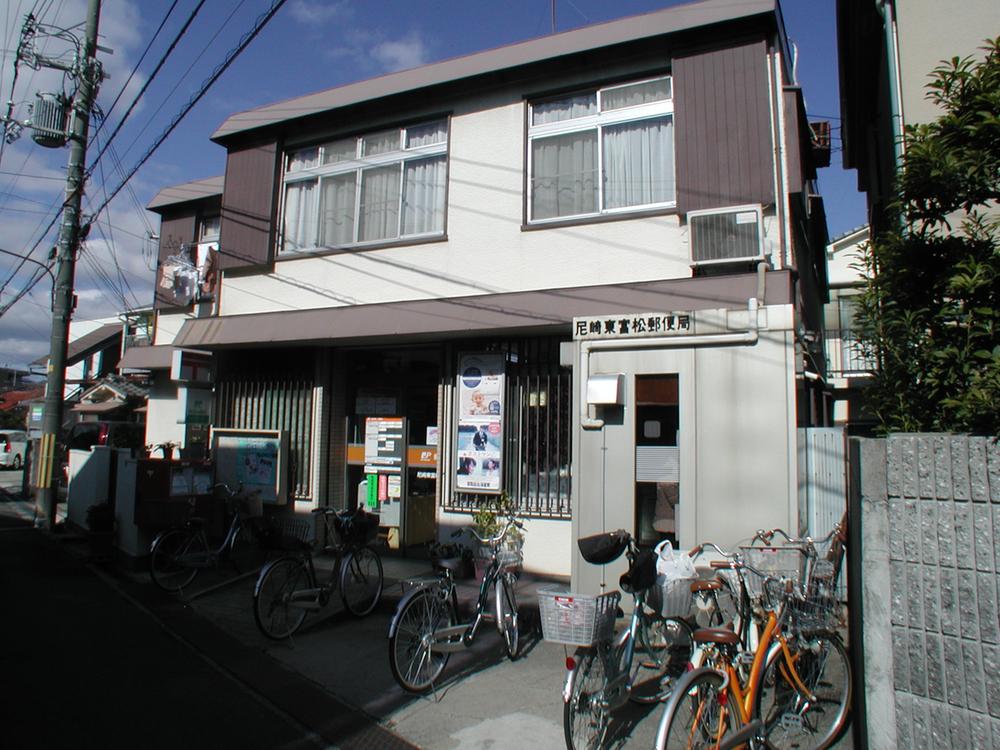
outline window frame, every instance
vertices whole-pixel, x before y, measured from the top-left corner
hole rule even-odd
[[[426,241],[444,237],[446,232],[451,120],[450,116],[441,116],[391,128],[379,128],[351,135],[332,138],[310,145],[297,145],[286,149],[283,155],[280,183],[280,207],[276,238],[276,257],[280,259],[332,251],[358,249],[389,244]],[[444,165],[441,227],[430,231],[404,233],[404,205],[407,167],[411,164],[443,157]],[[366,240],[360,240],[362,224],[361,209],[365,171],[394,166],[398,168],[399,184],[396,209],[395,233],[390,236]],[[323,222],[321,211],[324,180],[354,174],[352,240],[345,243],[320,244]],[[289,186],[313,183],[313,195],[309,197],[312,208],[311,247],[286,248],[286,214]],[[443,137],[439,142],[414,146],[407,146],[408,132],[440,123],[443,127]],[[383,135],[394,130],[398,133],[398,147],[393,151],[364,155],[366,139]],[[326,164],[324,149],[354,139],[355,157]],[[290,167],[293,159],[298,155],[315,149],[312,165],[291,171]]]
[[[677,203],[676,168],[676,130],[672,73],[660,74],[601,86],[564,92],[560,94],[536,98],[527,102],[526,115],[526,200],[525,204],[526,226],[534,227],[625,215],[675,208]],[[653,120],[668,120],[674,130],[672,148],[674,156],[671,175],[674,186],[672,200],[611,208],[606,208],[604,129],[617,126]],[[595,177],[597,188],[597,211],[538,218],[534,218],[534,142],[539,139],[591,131],[596,132]],[[535,125],[533,121],[534,106],[593,92],[595,100],[595,114]],[[669,94],[668,99],[602,111],[603,96],[608,92],[661,80],[669,81]]]

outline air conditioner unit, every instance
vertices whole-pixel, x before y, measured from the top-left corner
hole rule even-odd
[[[764,259],[762,212],[761,205],[744,205],[715,209],[691,211],[687,213],[692,261],[692,265],[702,265],[752,261]]]

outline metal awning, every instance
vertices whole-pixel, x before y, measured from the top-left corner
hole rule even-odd
[[[175,347],[219,348],[269,344],[326,343],[342,345],[368,343],[391,337],[396,341],[426,341],[488,333],[508,335],[568,330],[574,317],[622,313],[632,311],[688,311],[717,308],[744,309],[749,298],[758,296],[756,274],[746,274],[600,286],[566,288],[514,293],[262,313],[186,320],[173,342]],[[792,300],[792,278],[788,270],[767,273],[767,304],[786,304]]]
[[[174,346],[140,346],[127,349],[118,364],[118,369],[140,369],[147,370],[170,369]]]

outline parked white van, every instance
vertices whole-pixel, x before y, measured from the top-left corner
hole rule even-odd
[[[23,466],[28,439],[26,432],[13,430],[0,430],[0,467],[19,469]]]

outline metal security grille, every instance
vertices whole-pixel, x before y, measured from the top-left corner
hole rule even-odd
[[[507,437],[504,449],[504,488],[516,502],[520,513],[526,516],[548,518],[569,518],[571,514],[570,496],[571,484],[571,373],[559,365],[559,338],[532,338],[502,342],[496,349],[507,352],[507,384],[504,433]],[[445,508],[452,510],[474,510],[485,496],[452,492],[445,494]]]
[[[311,499],[311,449],[314,381],[311,354],[304,356],[277,356],[271,353],[259,353],[254,357],[230,357],[220,362],[216,388],[216,426],[226,428],[287,430],[290,438],[290,491],[295,499]],[[289,362],[306,360],[307,366],[287,370]]]

